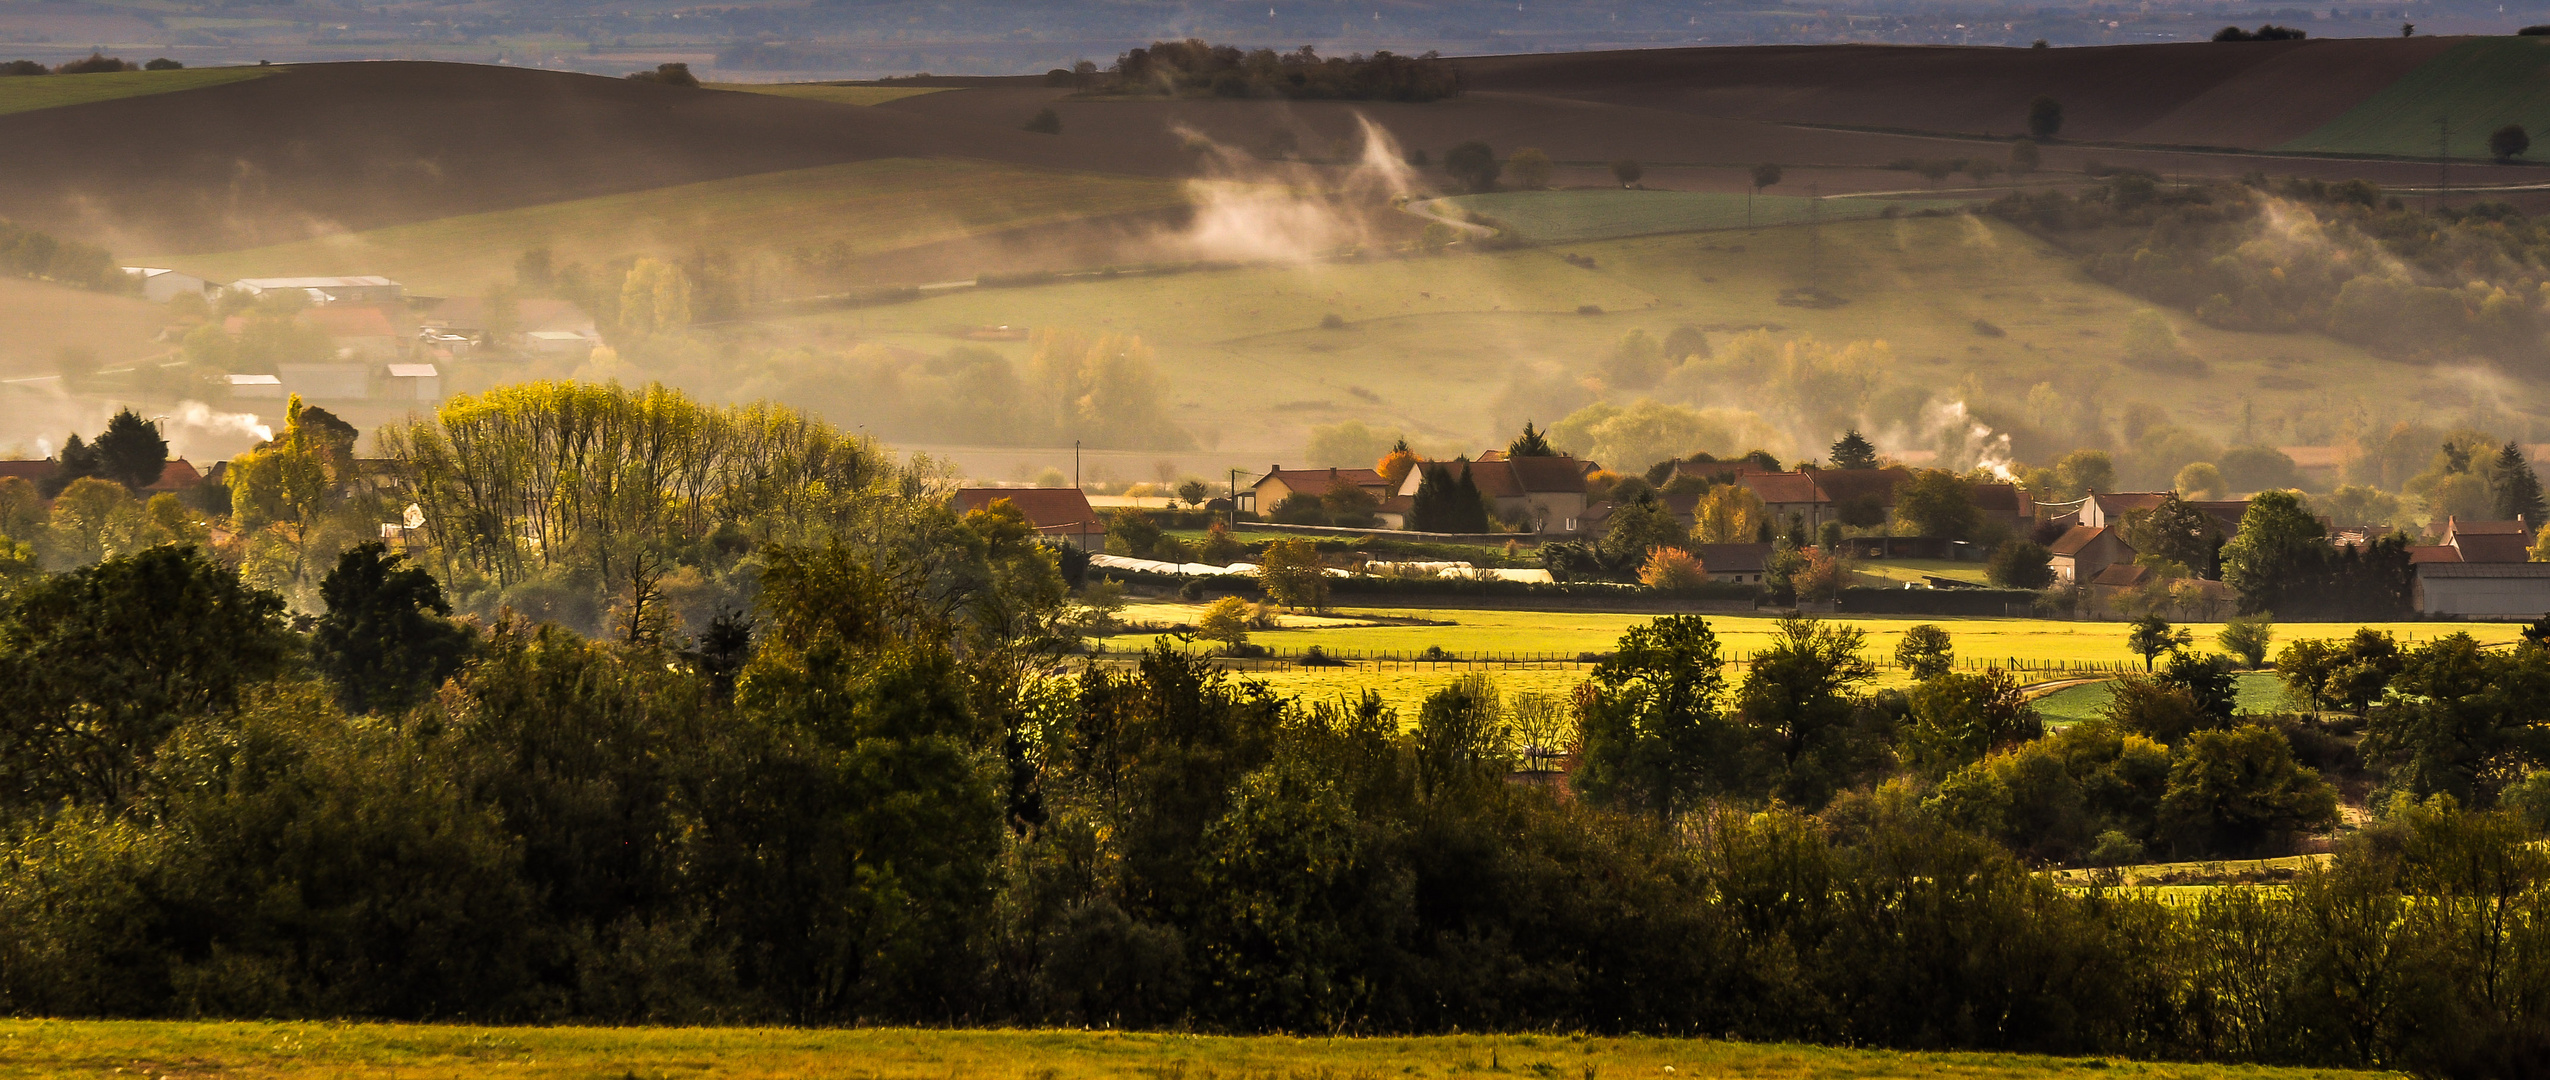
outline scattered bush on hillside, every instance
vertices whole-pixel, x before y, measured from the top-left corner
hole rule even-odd
[[[2307,32],[2302,29],[2266,24],[2253,31],[2245,31],[2236,26],[2226,26],[2212,36],[2211,40],[2217,42],[2274,41],[2307,39]]]
[[[50,68],[34,60],[21,59],[0,64],[0,77],[13,76],[38,76],[50,74]]]
[[[635,72],[625,76],[629,81],[655,83],[686,88],[698,88],[701,82],[691,73],[686,62],[669,62],[658,65],[655,70]]]
[[[1525,190],[1543,190],[1550,186],[1553,170],[1553,163],[1546,153],[1534,147],[1526,147],[1517,150],[1506,162],[1516,186]]]
[[[2284,181],[2267,190],[2231,183],[2164,184],[2137,172],[2109,169],[2108,186],[2075,194],[2044,192],[2010,195],[1993,204],[1991,212],[2042,234],[2060,235],[2084,254],[2084,267],[2093,279],[2193,314],[2202,323],[2231,331],[2319,331],[2393,359],[2431,361],[2490,358],[2528,375],[2550,366],[2537,268],[2550,258],[2550,231],[2508,205],[2489,203],[2432,212],[2411,209],[2367,182]]]
[[[1643,165],[1636,160],[1623,158],[1612,162],[1610,168],[1617,183],[1624,188],[1635,187],[1643,176]]]
[[[93,52],[89,57],[64,63],[55,69],[55,74],[74,74],[105,73],[139,70],[136,65],[118,58],[109,57]]]
[[[2054,139],[2064,124],[2063,108],[2059,102],[2048,96],[2039,96],[2031,101],[2028,108],[2027,121],[2028,134],[2035,141],[2041,143]]]
[[[2521,28],[2517,32],[2518,36],[2550,36],[2550,25],[2535,25]]]
[[[175,70],[184,69],[184,64],[179,61],[164,57],[160,57],[149,61],[143,65],[144,69],[152,71]]]
[[[1472,192],[1486,192],[1494,190],[1504,166],[1496,159],[1492,150],[1486,143],[1474,140],[1458,144],[1445,152],[1442,167],[1445,173],[1460,181]]]
[[[1342,58],[1318,56],[1309,45],[1285,54],[1267,48],[1250,51],[1191,39],[1175,42],[1161,41],[1123,53],[1099,82],[1095,92],[1115,94],[1160,94],[1179,97],[1267,98],[1428,102],[1459,95],[1464,87],[1460,72],[1431,51],[1412,57],[1381,51]]]
[[[1062,130],[1062,121],[1058,111],[1048,106],[1040,110],[1022,125],[1022,130],[1033,133],[1052,135],[1059,135]]]
[[[111,253],[102,248],[73,241],[60,240],[48,234],[0,220],[0,273],[44,280],[105,292],[130,292],[137,285],[119,269]]]

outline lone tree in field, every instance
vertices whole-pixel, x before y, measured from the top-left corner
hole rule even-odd
[[[1493,191],[1503,167],[1495,157],[1491,148],[1483,142],[1473,140],[1459,144],[1446,151],[1443,161],[1443,170],[1474,192]]]
[[[1953,645],[1949,633],[1935,624],[1918,624],[1905,629],[1894,654],[1897,664],[1911,673],[1917,681],[1930,679],[1951,671],[1954,665]]]
[[[2147,672],[2154,670],[2156,657],[2162,653],[2186,647],[2193,643],[2192,631],[2175,627],[2157,614],[2147,614],[2133,623],[2128,638],[2128,649],[2146,659]]]
[[[2039,96],[2030,103],[2027,120],[2028,130],[2031,138],[2040,143],[2054,139],[2060,131],[2065,121],[2061,104],[2049,96]]]
[[[1629,188],[1634,186],[1643,178],[1643,165],[1636,160],[1623,158],[1611,163],[1611,170],[1620,187]]]
[[[1028,120],[1022,127],[1024,131],[1058,136],[1062,130],[1062,121],[1057,111],[1049,107],[1041,110]]]
[[[1753,223],[1753,196],[1765,189],[1780,183],[1783,176],[1783,167],[1775,163],[1762,163],[1753,167],[1751,174],[1752,187],[1748,193],[1747,210],[1747,222],[1749,228]]]
[[[2496,130],[2489,136],[2488,145],[2495,160],[2501,163],[2507,163],[2524,155],[2529,147],[2529,136],[2521,124],[2510,124]]]
[[[1541,190],[1550,187],[1553,173],[1553,163],[1546,153],[1536,148],[1526,147],[1516,151],[1507,162],[1517,186],[1527,190]]]

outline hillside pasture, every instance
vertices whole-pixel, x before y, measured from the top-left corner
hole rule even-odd
[[[0,1080],[119,1075],[228,1078],[232,1080],[470,1080],[495,1074],[527,1080],[614,1077],[750,1080],[853,1075],[878,1080],[1027,1077],[1042,1080],[1282,1080],[1286,1078],[1475,1075],[1653,1077],[1679,1074],[1745,1080],[1805,1080],[1812,1077],[1892,1077],[1907,1080],[2025,1080],[2114,1068],[2150,1080],[2214,1077],[2296,1080],[2375,1075],[2336,1071],[2076,1059],[2000,1053],[1899,1052],[1695,1039],[1537,1034],[1362,1038],[1240,1037],[1118,1031],[716,1028],[702,1027],[498,1027],[310,1022],[132,1022],[13,1020],[0,1022]]]
[[[594,264],[633,254],[678,257],[705,250],[748,256],[827,248],[854,256],[1082,218],[1183,207],[1186,197],[1179,185],[1166,180],[1026,168],[960,160],[887,159],[770,173],[433,220],[226,253],[168,257],[164,263],[216,280],[265,275],[380,274],[400,279],[413,291],[439,295],[471,294],[512,278],[514,262],[525,250],[546,245],[561,265],[574,260]]]
[[[275,73],[278,69],[267,67],[225,67],[153,71],[113,72],[0,78],[0,115],[135,97],[171,93],[254,79]]]
[[[2296,152],[2369,154],[2433,159],[2441,146],[2438,118],[2452,121],[2451,156],[2486,159],[2488,134],[2505,124],[2523,124],[2528,131],[2550,133],[2550,37],[2491,37],[2466,40],[2421,65],[2322,126],[2279,147]]]
[[[1081,328],[1141,335],[1169,377],[1181,425],[1253,468],[1298,458],[1311,426],[1354,420],[1452,450],[1502,444],[1525,418],[1551,423],[1574,406],[1539,392],[1508,398],[1516,377],[1540,369],[1592,381],[1621,336],[1634,329],[1659,339],[1681,325],[1702,329],[1717,349],[1745,330],[1768,326],[1781,340],[1807,334],[1829,343],[1881,338],[1895,359],[1886,379],[1922,391],[2017,404],[2037,382],[2096,386],[2112,415],[2139,399],[2163,408],[2173,421],[2231,441],[2248,407],[2259,424],[2323,422],[2359,407],[2381,414],[2409,405],[2445,416],[2483,403],[2450,372],[2375,359],[2360,349],[2316,335],[2237,333],[2172,318],[2189,351],[2208,362],[2208,374],[2155,378],[2124,363],[2122,327],[2148,303],[2081,278],[2071,258],[1995,220],[1957,217],[1846,222],[1822,227],[1820,258],[1807,228],[1761,229],[1640,237],[1461,256],[1260,266],[1162,276],[1075,279],[1035,287],[958,291],[913,302],[771,320],[752,328],[753,340],[828,349],[858,340],[936,355],[961,343],[947,328],[992,325]],[[1747,388],[1766,372],[1710,369],[1692,403],[1758,409],[1777,420],[1787,402]],[[1788,457],[1821,455],[1835,432],[1802,429],[1769,449]],[[1782,305],[1782,292],[1816,281],[1848,302],[1824,309]],[[1933,449],[1926,435],[1878,431],[1884,450]],[[1029,344],[990,344],[1020,362]],[[1724,455],[1748,446],[1701,447]],[[1978,319],[2004,332],[1979,334]]]

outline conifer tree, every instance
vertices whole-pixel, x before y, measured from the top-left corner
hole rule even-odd
[[[2492,488],[2497,520],[2513,520],[2519,517],[2528,523],[2538,525],[2544,513],[2544,497],[2541,482],[2529,464],[2520,446],[2511,440],[2503,446],[2496,460]]]
[[[1875,469],[1879,465],[1874,445],[1853,427],[1830,447],[1831,466],[1836,469],[1851,470]]]

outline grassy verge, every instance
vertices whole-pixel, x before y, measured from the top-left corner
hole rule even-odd
[[[2101,682],[2063,689],[2039,699],[2034,703],[2041,716],[2050,724],[2060,725],[2079,722],[2101,714],[2112,698],[2113,684]],[[2235,676],[2237,706],[2241,711],[2261,713],[2289,711],[2293,708],[2283,684],[2272,672],[2251,672]]]
[[[12,77],[0,80],[0,115],[124,98],[190,90],[271,75],[281,69],[267,67],[229,67],[179,70]]]
[[[2222,1067],[1981,1053],[1909,1053],[1707,1040],[1540,1035],[1385,1038],[1218,1037],[1113,1032],[603,1028],[527,1028],[309,1023],[11,1021],[0,1024],[0,1078],[85,1076],[224,1077],[233,1080],[517,1078],[780,1078],[854,1076],[883,1080],[1056,1080],[1429,1077],[1465,1075],[1596,1079],[1684,1075],[1738,1078],[1881,1077],[2013,1080],[2112,1068],[2142,1077],[2336,1077],[2339,1071]]]
[[[1710,192],[1625,190],[1573,190],[1569,191],[1511,192],[1453,197],[1441,201],[1502,225],[1519,239],[1532,242],[1570,242],[1657,234],[1797,224],[1875,217],[1892,205],[1902,212],[1962,206],[1973,200],[1934,200],[1820,199],[1793,195],[1748,195]]]

